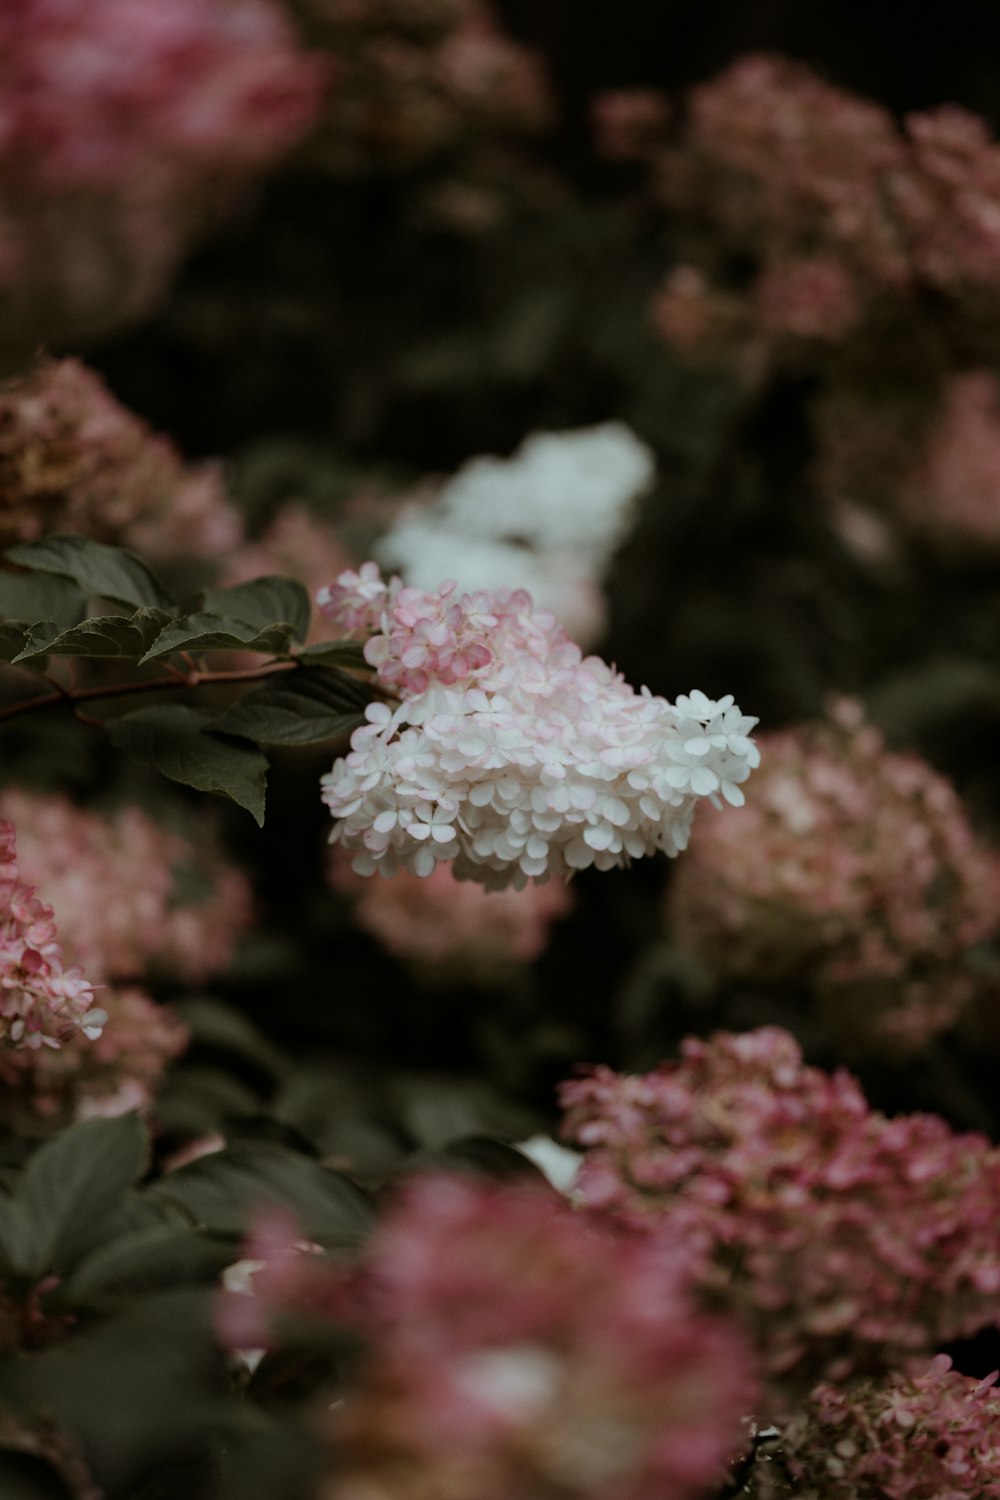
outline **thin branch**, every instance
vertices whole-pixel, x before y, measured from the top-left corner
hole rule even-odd
[[[262,680],[282,672],[296,669],[299,664],[295,659],[268,662],[260,667],[218,672],[192,671],[185,674],[174,672],[170,675],[147,680],[84,688],[66,688],[56,685],[52,692],[19,701],[0,709],[0,722],[59,704],[68,703],[75,714],[86,722],[96,722],[91,718],[78,713],[77,706],[85,702],[157,691],[176,690],[180,688],[196,689],[201,687]]]

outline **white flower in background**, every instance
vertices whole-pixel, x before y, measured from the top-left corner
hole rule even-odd
[[[599,579],[631,526],[636,499],[652,484],[655,470],[652,452],[623,423],[611,422],[579,431],[533,434],[511,458],[481,457],[472,459],[441,487],[434,504],[409,506],[379,544],[378,557],[383,566],[398,570],[416,587],[434,591],[445,579],[454,579],[462,590],[527,589],[540,607],[551,610],[574,639],[585,643],[597,638],[604,626],[606,613]]]

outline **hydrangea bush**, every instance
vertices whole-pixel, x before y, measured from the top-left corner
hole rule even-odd
[[[13,1500],[823,1500],[999,1496],[995,1370],[1000,1363],[1000,1010],[997,574],[1000,341],[1000,122],[974,59],[996,52],[1000,23],[983,13],[975,47],[950,15],[884,71],[862,28],[826,27],[823,8],[736,6],[654,34],[645,7],[437,0],[9,0],[0,25],[0,1494]]]

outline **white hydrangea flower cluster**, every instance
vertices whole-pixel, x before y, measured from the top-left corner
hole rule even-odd
[[[585,657],[549,613],[537,611],[524,591],[454,596],[454,584],[426,593],[394,582],[384,587],[379,627],[364,649],[383,684],[402,696],[397,708],[381,701],[368,707],[367,724],[354,733],[349,754],[323,779],[323,797],[337,823],[330,838],[354,853],[357,873],[391,875],[399,867],[427,876],[442,862],[453,862],[455,875],[498,889],[590,867],[609,869],[660,849],[672,856],[685,847],[695,806],[702,796],[742,804],[741,786],[760,759],[750,732],[758,721],[742,714],[729,695],[715,703],[697,690],[670,703],[643,690],[637,693],[599,657]],[[370,564],[361,575],[346,574],[320,596],[321,606],[337,618],[374,618]]]
[[[456,579],[463,589],[526,588],[543,608],[550,608],[575,640],[594,640],[604,624],[604,604],[599,579],[629,529],[636,500],[651,485],[656,471],[651,450],[622,422],[609,422],[585,430],[531,434],[510,459],[485,456],[470,460],[442,486],[433,505],[409,506],[379,545],[378,556],[384,566],[399,569],[413,586],[434,590],[445,577]]]

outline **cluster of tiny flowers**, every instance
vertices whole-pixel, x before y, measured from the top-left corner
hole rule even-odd
[[[816,986],[866,985],[870,1026],[919,1040],[950,1024],[972,988],[956,967],[971,947],[992,937],[1000,926],[1000,856],[978,843],[953,786],[915,755],[890,753],[874,728],[847,720],[761,736],[764,763],[738,819],[723,810],[700,819],[668,895],[668,912],[677,940],[700,956],[715,973],[763,983],[790,980]],[[871,1008],[881,985],[881,1004]]]
[[[534,611],[528,594],[499,592],[457,596],[451,583],[432,593],[381,581],[367,563],[360,573],[346,575],[318,601],[342,624],[357,627],[379,614],[379,628],[363,648],[381,683],[402,698],[397,707],[373,703],[347,754],[323,780],[323,797],[337,821],[331,839],[357,854],[353,866],[359,874],[391,873],[399,866],[426,877],[442,862],[454,863],[456,875],[498,888],[590,867],[609,869],[659,849],[673,855],[685,846],[697,800],[719,794],[736,806],[744,802],[741,786],[759,760],[750,732],[757,721],[742,715],[729,696],[715,703],[696,690],[672,704],[645,691],[636,694],[603,660],[583,656],[550,614]]]
[[[631,524],[635,502],[654,480],[652,451],[623,423],[609,422],[590,429],[531,435],[509,459],[482,457],[471,460],[441,486],[432,505],[408,506],[378,546],[378,557],[385,566],[399,569],[410,584],[433,590],[448,576],[465,589],[526,588],[539,605],[552,611],[575,640],[594,640],[605,622],[600,577]]]
[[[644,150],[658,199],[680,216],[678,246],[685,273],[697,269],[706,279],[695,295],[693,283],[671,283],[657,307],[657,322],[666,336],[688,346],[698,325],[703,336],[774,343],[776,338],[838,342],[860,325],[876,298],[908,296],[925,286],[957,299],[1000,284],[1000,149],[981,120],[953,107],[910,116],[901,130],[886,109],[826,84],[801,63],[773,56],[750,56],[691,93],[686,114],[669,139],[665,128],[649,132]],[[758,272],[747,290],[729,286],[726,268],[734,254],[752,259]],[[638,118],[652,116],[649,103],[641,93],[634,108]],[[611,122],[628,114],[619,96],[610,112]],[[643,141],[633,130],[632,150],[643,155]],[[613,154],[621,144],[611,130]]]
[[[758,1465],[750,1491],[756,1500],[775,1500],[792,1492],[802,1500],[988,1500],[1000,1498],[1000,1396],[995,1387],[996,1373],[981,1382],[953,1371],[949,1358],[942,1354],[919,1372],[899,1374],[880,1383],[866,1383],[846,1391],[823,1385],[812,1392],[803,1410],[782,1431],[779,1451],[774,1462]]]
[[[25,1049],[58,1048],[80,1032],[90,1040],[99,1036],[106,1019],[104,1011],[94,1007],[94,989],[78,967],[65,967],[51,907],[36,898],[35,887],[23,881],[19,867],[14,826],[6,821],[0,821],[0,1045]]]
[[[851,1075],[806,1067],[793,1037],[774,1027],[748,1033],[685,1041],[681,1059],[644,1076],[618,1075],[605,1066],[562,1087],[566,1136],[586,1151],[574,1193],[591,1208],[685,1241],[701,1259],[700,1278],[706,1289],[742,1310],[754,1330],[778,1405],[821,1379],[836,1381],[900,1365],[903,1359],[1000,1321],[1000,1243],[995,1232],[1000,1205],[1000,1153],[984,1137],[956,1134],[935,1115],[886,1117],[871,1109]]]
[[[1000,382],[991,370],[975,370],[951,377],[943,388],[938,416],[929,426],[922,455],[902,480],[897,490],[899,512],[911,526],[931,537],[935,543],[978,548],[984,545],[994,549],[1000,544]]]
[[[106,1018],[105,1030],[95,1039],[84,1040],[78,1033],[57,1050],[0,1050],[0,1080],[4,1085],[0,1115],[12,1129],[31,1135],[57,1130],[71,1122],[96,1116],[113,1116],[148,1107],[169,1064],[187,1047],[189,1031],[176,1014],[134,987],[103,987],[99,995]]]
[[[503,34],[486,0],[297,0],[297,8],[311,39],[337,56],[337,80],[311,151],[328,171],[343,177],[410,168],[449,149],[474,144],[477,137],[538,130],[549,116],[548,90],[541,68],[532,54]]]
[[[479,884],[457,881],[449,864],[439,864],[428,878],[422,879],[407,870],[399,870],[391,881],[371,881],[354,873],[344,850],[334,850],[329,874],[334,890],[352,899],[354,921],[418,975],[437,982],[501,984],[519,968],[536,960],[545,949],[551,924],[567,913],[571,903],[571,893],[563,881],[552,880],[542,885],[533,884],[518,890],[485,891]]]
[[[130,546],[156,561],[185,555],[221,557],[242,540],[242,520],[226,497],[219,470],[209,463],[186,467],[169,439],[156,434],[117,401],[97,374],[75,359],[41,363],[32,373],[0,388],[0,545],[31,540],[49,531],[73,531],[100,541]]]
[[[546,1192],[441,1178],[414,1182],[378,1231],[344,1306],[368,1344],[355,1385],[328,1418],[335,1468],[322,1500],[544,1500],[557,1494],[567,1500],[687,1500],[724,1478],[726,1460],[740,1444],[741,1422],[754,1395],[748,1352],[732,1328],[695,1310],[678,1264],[666,1247],[605,1232]]]
[[[13,821],[18,830],[22,868],[51,898],[65,951],[96,980],[132,980],[155,969],[196,983],[225,967],[251,918],[251,895],[245,876],[228,864],[212,840],[200,833],[197,843],[158,824],[137,807],[126,807],[107,816],[75,806],[64,796],[9,788],[0,793],[0,815]]]
[[[145,310],[161,291],[189,241],[246,179],[266,167],[297,141],[318,113],[326,69],[297,49],[284,13],[272,0],[164,0],[137,5],[130,0],[8,0],[0,15],[0,304],[6,326],[28,340],[94,332]]]

